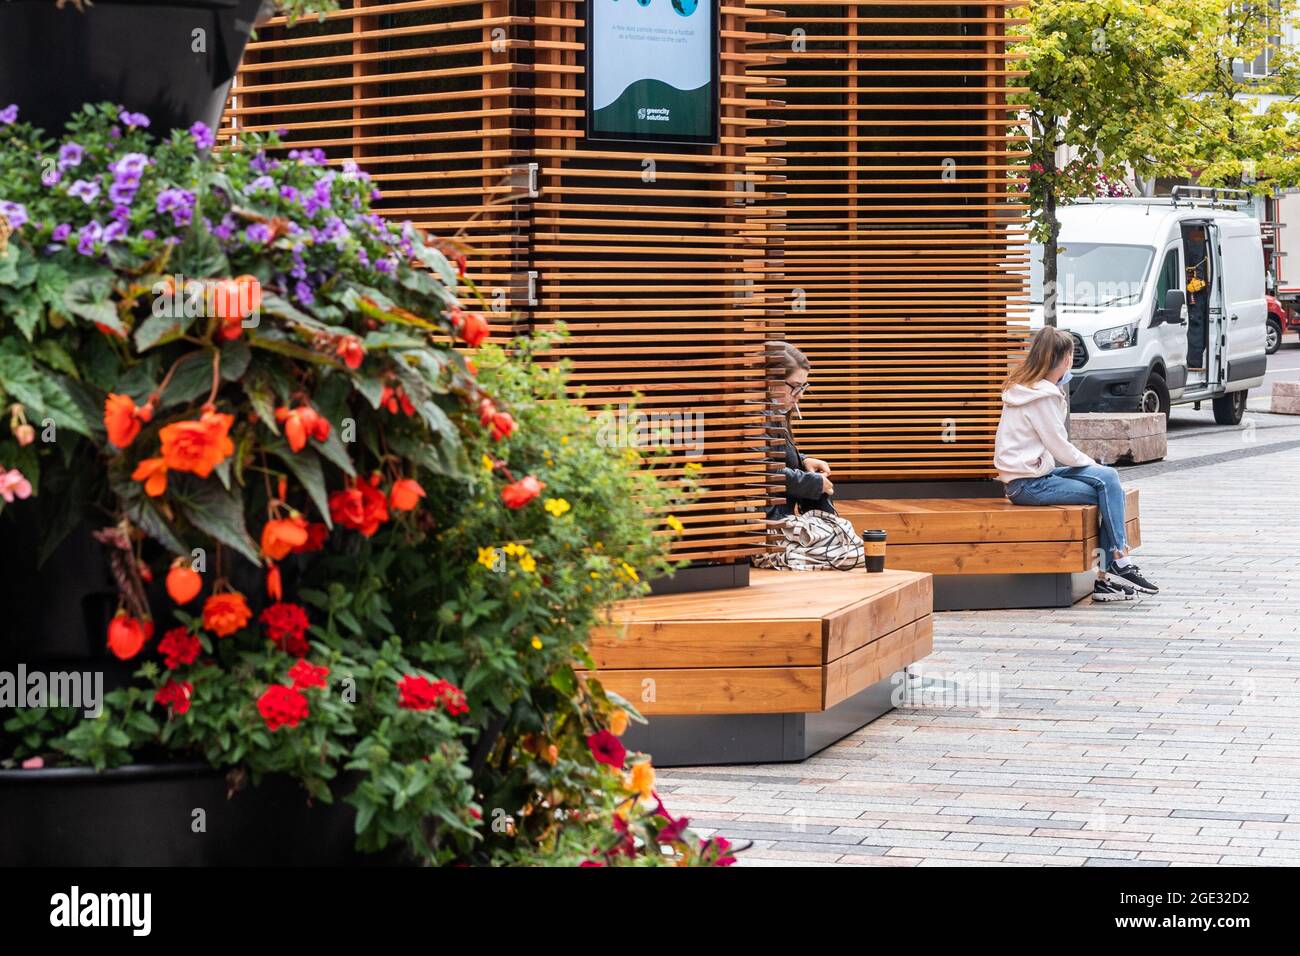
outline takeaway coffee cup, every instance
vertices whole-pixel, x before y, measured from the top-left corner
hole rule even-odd
[[[863,533],[863,540],[866,568],[867,572],[882,572],[885,568],[886,534],[885,530],[868,530]]]

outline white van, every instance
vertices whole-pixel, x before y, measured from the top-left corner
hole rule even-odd
[[[1072,411],[1169,411],[1171,404],[1212,401],[1216,423],[1240,423],[1249,388],[1261,385],[1266,368],[1266,317],[1264,257],[1258,220],[1234,208],[1241,200],[1221,198],[1228,190],[1175,186],[1170,197],[1086,200],[1059,210],[1057,326],[1074,335],[1075,351],[1069,401]],[[1030,324],[1035,329],[1043,324],[1043,279],[1042,246],[1030,245]]]

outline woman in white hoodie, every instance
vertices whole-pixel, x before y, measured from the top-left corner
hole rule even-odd
[[[1124,494],[1116,469],[1101,465],[1070,443],[1066,429],[1068,401],[1064,387],[1070,376],[1074,344],[1071,334],[1053,327],[1044,327],[1033,335],[1025,362],[1011,371],[1003,390],[1003,410],[996,436],[994,464],[1011,502],[1018,505],[1094,504],[1099,507],[1101,556],[1098,578],[1093,590],[1093,600],[1110,601],[1132,598],[1135,591],[1154,595],[1159,590],[1142,576],[1127,555]]]

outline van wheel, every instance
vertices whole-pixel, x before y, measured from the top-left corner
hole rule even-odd
[[[1266,324],[1266,354],[1271,355],[1276,353],[1280,349],[1283,331],[1280,323],[1274,318],[1270,316]]]
[[[1139,411],[1148,413],[1161,412],[1165,417],[1167,427],[1170,410],[1171,402],[1167,385],[1163,376],[1153,371],[1149,375],[1141,396]]]
[[[1243,389],[1213,400],[1213,411],[1215,423],[1223,425],[1238,425],[1242,420],[1246,406],[1248,391]]]

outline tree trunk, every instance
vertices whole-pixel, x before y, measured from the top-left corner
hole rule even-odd
[[[1056,138],[1057,122],[1055,117],[1044,117],[1040,161],[1043,168],[1044,195],[1043,200],[1043,223],[1046,231],[1043,246],[1043,291],[1044,325],[1054,327],[1057,323],[1058,275],[1057,248],[1060,231],[1060,225],[1057,214],[1057,199],[1055,178],[1057,173],[1056,156]]]

